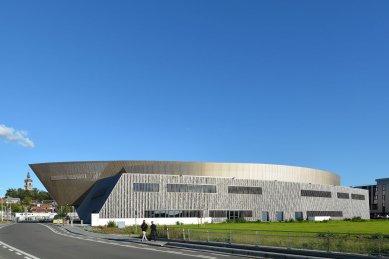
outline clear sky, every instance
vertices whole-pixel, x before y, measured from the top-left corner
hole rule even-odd
[[[157,160],[270,163],[303,166],[327,170],[340,175],[342,185],[373,184],[375,179],[389,176],[389,1],[240,1],[198,1],[0,1],[0,196],[8,188],[22,187],[30,163],[62,161],[106,160]],[[34,187],[44,189],[33,172]]]

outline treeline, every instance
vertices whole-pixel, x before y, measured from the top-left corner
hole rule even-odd
[[[15,198],[20,198],[22,202],[25,201],[37,200],[39,201],[48,200],[52,200],[52,198],[49,193],[45,191],[41,191],[36,188],[30,191],[20,188],[16,189],[8,189],[6,192],[5,196]]]

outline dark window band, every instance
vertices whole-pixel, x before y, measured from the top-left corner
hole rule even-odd
[[[331,192],[327,191],[323,191],[309,190],[301,190],[301,196],[310,197],[316,197],[331,198]]]
[[[341,211],[307,211],[307,217],[323,216],[338,217],[343,217],[343,212]]]
[[[360,194],[351,194],[351,198],[355,200],[365,200],[365,196]]]
[[[337,198],[342,199],[349,199],[349,193],[337,192]]]
[[[216,185],[204,185],[184,184],[167,184],[167,192],[185,192],[204,193],[216,193]]]
[[[145,218],[179,218],[198,217],[203,217],[203,211],[199,210],[155,210],[153,211],[146,211],[144,212]]]
[[[133,183],[133,191],[138,192],[159,192],[159,184],[157,183]]]
[[[228,193],[237,194],[262,194],[262,188],[260,187],[255,187],[237,186],[228,186]]]

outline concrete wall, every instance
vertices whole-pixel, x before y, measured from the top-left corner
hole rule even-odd
[[[209,217],[209,210],[252,210],[254,216],[248,220],[259,220],[263,211],[269,212],[270,221],[276,221],[276,211],[283,211],[285,220],[294,219],[295,212],[303,212],[303,218],[307,219],[307,211],[343,211],[343,218],[351,218],[357,216],[369,220],[368,192],[365,190],[339,186],[273,181],[211,177],[146,174],[123,174],[119,180],[99,213],[99,217],[108,219],[135,218],[135,210],[138,218],[144,218],[144,210],[202,210],[205,217]],[[167,183],[208,184],[213,184],[217,186],[217,193],[183,193],[167,192],[166,187]],[[228,194],[227,190],[229,185],[252,186],[262,187],[262,195],[246,194]],[[133,192],[133,183],[160,183],[160,192]],[[310,190],[327,191],[331,192],[331,198],[311,197],[301,197],[301,189]],[[350,199],[337,199],[337,192],[350,193]],[[351,194],[361,194],[365,196],[365,200],[357,200],[351,199]],[[171,219],[176,222],[176,218]]]

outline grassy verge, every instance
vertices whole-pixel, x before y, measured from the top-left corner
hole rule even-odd
[[[277,232],[282,231],[289,232],[305,232],[308,234],[309,232],[317,234],[319,232],[340,233],[383,234],[389,235],[389,220],[371,220],[369,221],[354,222],[350,221],[339,221],[317,222],[306,221],[302,222],[279,222],[245,223],[225,223],[194,225],[185,225],[159,226],[159,229],[167,227],[171,229],[199,229],[197,230],[205,229],[213,230],[216,232],[223,232],[227,230],[230,230],[234,232],[259,231],[268,232]],[[135,234],[135,226],[130,226],[122,229],[104,227],[94,228],[95,232],[110,234],[122,234],[124,235]],[[140,228],[138,225],[138,233],[140,233]]]
[[[345,221],[311,222],[287,222],[251,223],[227,223],[196,225],[188,225],[158,226],[158,237],[165,238],[199,241],[205,241],[246,244],[250,245],[284,247],[302,249],[310,249],[337,252],[342,252],[366,254],[389,254],[389,221],[383,220],[372,220],[359,222]],[[131,226],[121,229],[114,227],[101,227],[92,229],[95,232],[106,234],[111,234],[134,235],[136,230],[135,226]],[[140,235],[140,227],[137,227],[137,234]]]
[[[371,220],[369,221],[354,222],[350,221],[339,221],[317,222],[308,221],[298,222],[279,222],[245,223],[222,223],[214,224],[192,225],[184,225],[179,227],[195,229],[234,230],[248,230],[271,231],[287,231],[310,232],[338,232],[351,233],[380,234],[389,234],[389,220]]]

